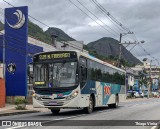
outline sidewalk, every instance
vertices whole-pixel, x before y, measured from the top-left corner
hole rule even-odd
[[[41,112],[45,112],[50,111],[48,109],[44,108],[33,108],[33,105],[26,105],[26,110],[17,110],[15,109],[15,105],[10,104],[6,104],[6,106],[2,108],[0,108],[0,117],[3,116],[15,115],[22,114],[32,113]]]
[[[152,100],[153,98],[153,100],[157,98],[155,97],[149,98],[149,99],[146,97],[144,98],[130,98],[126,99],[125,103],[126,102],[131,102],[135,101],[133,102],[145,100]],[[160,99],[160,98],[159,97],[159,99]]]

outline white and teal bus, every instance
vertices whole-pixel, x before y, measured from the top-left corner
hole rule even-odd
[[[126,72],[123,70],[109,64],[94,57],[79,51],[55,51],[51,52],[47,52],[41,53],[34,55],[33,60],[34,83],[33,90],[34,88],[33,101],[33,107],[42,107],[50,109],[52,113],[59,113],[60,109],[69,108],[74,108],[79,109],[83,108],[87,113],[91,113],[95,107],[107,106],[116,108],[121,100],[126,98],[125,77]]]

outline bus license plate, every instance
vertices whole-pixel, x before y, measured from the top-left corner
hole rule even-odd
[[[58,103],[54,101],[50,101],[49,104],[52,105],[56,105]]]

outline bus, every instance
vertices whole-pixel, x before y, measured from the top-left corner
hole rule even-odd
[[[126,73],[125,71],[110,64],[100,60],[86,53],[79,51],[54,51],[50,52],[45,52],[39,53],[33,56],[33,92],[34,90],[33,97],[33,106],[38,108],[42,107],[50,109],[53,114],[59,113],[60,109],[71,108],[80,109],[84,109],[87,113],[91,113],[95,107],[107,106],[116,108],[121,100],[126,98],[126,94],[125,79]]]

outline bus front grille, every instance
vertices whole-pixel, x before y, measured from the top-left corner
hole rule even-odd
[[[43,102],[44,106],[61,106],[65,103],[63,102],[54,102],[50,101],[52,102]]]

